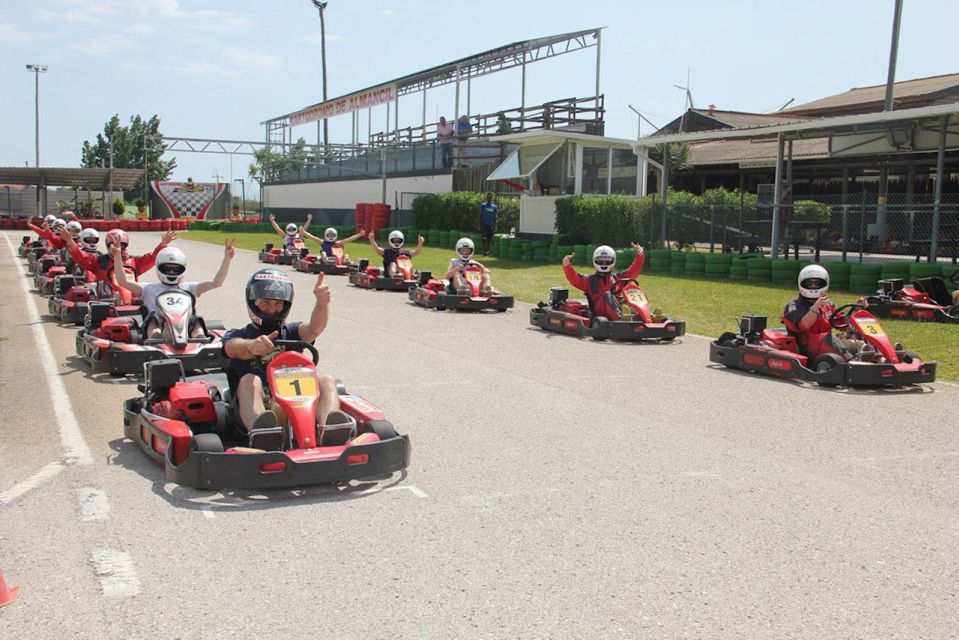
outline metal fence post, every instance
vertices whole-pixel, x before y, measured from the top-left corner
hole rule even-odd
[[[714,253],[714,236],[715,214],[715,205],[709,205],[710,215],[709,241],[710,247],[710,253]]]
[[[848,205],[843,203],[842,208],[842,262],[847,262],[848,237]]]
[[[744,210],[744,200],[745,192],[741,193],[739,212],[739,223],[738,227],[739,235],[739,253],[743,253],[743,232]]]
[[[859,234],[859,264],[863,263],[864,244],[865,238],[865,220],[866,204],[865,206],[866,194],[864,190],[861,203],[860,227]]]

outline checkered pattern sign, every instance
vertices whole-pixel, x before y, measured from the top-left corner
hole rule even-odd
[[[153,190],[163,201],[169,209],[173,217],[177,218],[187,216],[204,219],[211,205],[225,190],[226,184],[183,182],[168,182],[152,181],[151,186]]]

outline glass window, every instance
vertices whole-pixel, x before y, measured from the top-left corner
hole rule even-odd
[[[607,194],[608,156],[608,147],[584,147],[583,152],[582,177],[582,194]]]
[[[638,158],[630,149],[612,149],[612,184],[611,193],[615,194],[632,195],[636,195],[637,184]]]
[[[524,178],[530,175],[558,149],[562,146],[562,143],[546,143],[548,144],[525,145],[521,146],[508,157],[487,179],[494,180]]]

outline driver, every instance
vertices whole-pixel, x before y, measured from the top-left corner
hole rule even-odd
[[[281,230],[275,219],[275,215],[271,213],[269,216],[269,220],[277,233],[282,238],[284,252],[289,255],[296,253],[295,244],[302,241],[298,234],[298,226],[294,223],[290,223],[286,225],[285,230]],[[312,214],[307,214],[305,224],[299,228],[307,229],[312,221]]]
[[[54,249],[61,249],[65,246],[63,240],[58,236],[62,221],[54,215],[50,214],[44,217],[41,226],[37,226],[32,223],[34,218],[32,216],[28,218],[27,223],[28,228],[38,234],[39,238],[45,241]]]
[[[388,238],[389,246],[384,248],[379,247],[375,240],[372,233],[368,234],[369,239],[371,246],[376,253],[383,257],[383,269],[387,276],[392,277],[397,277],[399,272],[395,263],[397,258],[403,254],[411,258],[419,255],[422,251],[424,240],[422,235],[418,235],[417,247],[412,251],[403,248],[405,240],[404,234],[398,230],[390,231]]]
[[[222,338],[224,353],[229,359],[227,374],[241,423],[250,433],[250,446],[258,449],[273,450],[282,448],[283,434],[277,428],[283,415],[279,405],[272,401],[266,379],[265,365],[261,359],[274,351],[273,339],[298,340],[311,344],[327,327],[331,290],[324,282],[324,275],[320,273],[313,289],[315,303],[308,322],[285,322],[293,301],[293,282],[287,275],[276,269],[268,268],[254,272],[247,284],[245,294],[248,314],[252,322],[245,327],[228,331]],[[335,382],[330,375],[320,375],[315,414],[320,434],[327,424],[340,424],[351,420],[339,410],[339,403]]]
[[[488,297],[492,294],[491,275],[489,270],[479,262],[472,260],[475,250],[474,242],[470,238],[463,237],[458,240],[455,246],[457,256],[450,260],[447,272],[444,277],[449,280],[448,292],[459,295],[468,295],[471,291],[465,280],[465,271],[471,265],[475,265],[482,269],[480,296]]]
[[[834,353],[849,361],[856,352],[873,350],[872,345],[864,345],[862,341],[839,338],[833,334],[830,318],[836,307],[828,297],[829,281],[828,271],[820,265],[813,264],[805,267],[801,270],[798,277],[799,295],[787,304],[782,314],[781,319],[790,335],[796,337],[801,351],[813,359],[825,353]]]
[[[130,292],[133,298],[141,298],[147,312],[144,324],[144,336],[151,339],[162,337],[156,310],[156,301],[158,296],[165,291],[176,288],[186,291],[196,298],[211,290],[221,287],[228,274],[231,261],[235,254],[234,240],[226,239],[224,245],[224,256],[221,264],[212,281],[198,282],[183,282],[187,259],[183,251],[175,247],[166,247],[157,254],[156,269],[160,282],[140,285],[137,281],[128,278],[120,260],[120,248],[114,244],[111,248],[111,254],[113,258],[114,276],[119,287]],[[191,337],[204,337],[204,329],[198,321],[190,329]]]
[[[358,233],[338,241],[338,231],[333,227],[328,227],[325,231],[322,239],[309,233],[304,227],[300,227],[299,231],[303,236],[321,244],[320,258],[324,263],[333,256],[333,245],[337,243],[344,245],[366,235],[365,229],[360,229]],[[344,259],[349,261],[349,256],[344,254]]]
[[[593,253],[593,264],[596,272],[588,277],[576,272],[572,264],[573,253],[565,256],[562,262],[565,277],[572,286],[583,291],[586,295],[590,310],[593,316],[601,316],[611,320],[620,320],[622,316],[620,305],[615,296],[613,287],[616,282],[633,280],[639,276],[645,260],[643,247],[635,242],[630,244],[636,251],[636,257],[628,268],[618,274],[612,271],[616,261],[616,253],[609,245],[598,246]]]

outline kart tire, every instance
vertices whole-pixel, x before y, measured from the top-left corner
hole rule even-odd
[[[717,340],[717,342],[720,346],[728,348],[734,348],[738,346],[737,341],[738,335],[732,332],[724,332]]]
[[[392,423],[386,420],[371,420],[367,425],[368,431],[375,433],[380,440],[386,440],[398,436],[398,433]]]
[[[608,336],[608,325],[609,321],[606,317],[598,316],[592,321],[591,327],[595,332],[593,339],[597,341],[605,341]]]
[[[191,452],[224,453],[224,448],[220,436],[214,433],[206,433],[194,435],[190,442],[189,448]]]
[[[813,360],[811,369],[818,373],[824,373],[839,365],[844,364],[845,361],[837,354],[833,353],[824,353]],[[831,383],[817,382],[819,385],[827,387],[835,387],[836,385]]]
[[[901,358],[902,362],[909,364],[915,360],[921,360],[921,357],[917,353],[909,351],[905,351],[903,357]]]
[[[335,384],[338,395],[348,395],[348,392],[343,381],[339,379],[335,379]]]

